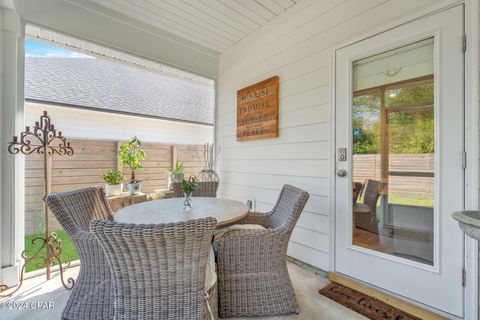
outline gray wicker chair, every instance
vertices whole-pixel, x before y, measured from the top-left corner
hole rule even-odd
[[[355,203],[353,210],[355,226],[373,233],[378,234],[379,230],[377,216],[376,211],[378,199],[386,187],[387,184],[381,181],[369,179],[367,181],[363,191],[363,203]]]
[[[250,213],[242,224],[259,224],[268,229],[261,230],[229,230],[218,240],[217,255],[218,280],[219,284],[219,313],[221,317],[260,316],[295,313],[299,311],[294,292],[288,273],[286,261],[286,255],[289,240],[294,227],[309,197],[309,193],[290,185],[284,185],[276,204],[271,212],[265,213]]]
[[[110,268],[103,251],[94,235],[90,231],[90,222],[94,219],[112,220],[112,213],[106,200],[104,191],[102,187],[90,187],[73,191],[53,194],[46,197],[45,201],[74,244],[79,255],[81,263],[79,274],[62,314],[62,319],[113,319],[114,313],[114,302]]]
[[[205,293],[206,266],[216,222],[215,218],[200,219],[177,223],[140,225],[119,223],[108,221],[92,221],[91,226],[92,232],[96,235],[105,251],[112,270],[115,296],[115,319],[139,319],[146,320],[151,319],[174,320],[207,319],[218,319],[217,290],[216,283]]]
[[[217,197],[217,192],[219,184],[218,182],[214,181],[199,181],[193,193],[192,197]],[[185,195],[184,194],[181,187],[181,183],[177,182],[173,182],[172,184],[174,192],[175,192],[175,197],[182,197]]]

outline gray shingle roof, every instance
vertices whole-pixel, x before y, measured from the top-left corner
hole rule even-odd
[[[100,59],[78,58],[26,57],[25,86],[25,95],[27,99],[123,112],[212,124],[214,113],[214,96],[213,83],[211,87],[158,73]]]

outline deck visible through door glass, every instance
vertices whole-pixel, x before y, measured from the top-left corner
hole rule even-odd
[[[427,39],[412,44],[354,62],[353,66],[354,82],[352,113],[353,170],[352,181],[353,195],[353,244],[365,248],[426,264],[433,265],[434,239],[434,149],[435,142],[434,119],[433,39]],[[387,72],[375,73],[386,68]]]

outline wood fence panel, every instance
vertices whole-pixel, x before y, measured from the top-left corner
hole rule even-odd
[[[433,199],[434,191],[434,177],[417,177],[395,176],[390,176],[389,180],[388,191],[389,194],[404,198],[413,198],[426,200]],[[434,154],[392,154],[389,158],[389,171],[420,172],[434,173]],[[376,154],[369,154],[367,155],[355,155],[353,158],[353,177],[354,181],[363,182],[368,179],[381,180],[380,165],[380,155]]]
[[[77,188],[95,185],[102,183],[100,176],[106,169],[110,168],[116,164],[116,144],[112,141],[88,140],[78,140],[72,139],[71,144],[75,152],[73,156],[63,156],[53,155],[51,163],[51,169],[50,188],[51,192],[60,192],[72,190]],[[42,231],[43,227],[43,195],[44,191],[43,180],[43,155],[34,154],[26,157],[25,188],[25,226],[27,234]],[[53,216],[51,218],[51,229],[54,230],[60,227]]]
[[[185,176],[187,177],[191,175],[198,175],[202,169],[202,164],[200,158],[202,155],[203,146],[187,145],[176,145],[178,159],[183,163],[185,170]]]
[[[51,192],[61,192],[73,190],[79,188],[97,185],[105,183],[99,178],[109,169],[120,168],[124,173],[127,182],[130,176],[130,171],[128,167],[123,168],[119,163],[117,155],[118,145],[123,142],[99,140],[70,139],[74,152],[74,156],[53,156],[51,172]],[[161,189],[167,188],[167,177],[174,161],[174,150],[178,150],[178,155],[184,163],[186,170],[186,174],[198,174],[202,167],[194,147],[189,145],[175,146],[166,144],[144,143],[142,147],[147,155],[146,160],[141,162],[143,168],[136,172],[136,176],[143,182],[142,191],[148,193]],[[25,186],[25,233],[29,234],[43,231],[43,195],[44,191],[43,164],[43,156],[35,154],[26,157]],[[50,228],[53,230],[61,228],[52,215]]]

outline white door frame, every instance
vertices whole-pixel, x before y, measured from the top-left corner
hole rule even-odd
[[[478,144],[479,140],[478,109],[478,66],[478,29],[479,23],[478,12],[478,0],[444,0],[406,17],[402,17],[395,21],[378,27],[360,36],[338,45],[332,49],[331,88],[331,134],[332,140],[331,144],[330,173],[330,207],[335,209],[335,195],[336,139],[335,126],[336,90],[335,86],[336,80],[335,70],[336,62],[336,51],[342,48],[429,15],[445,10],[461,3],[465,3],[465,15],[464,19],[467,49],[465,53],[465,83],[464,87],[465,93],[464,99],[465,103],[465,150],[467,154],[467,167],[465,171],[465,210],[479,209],[479,155]],[[465,303],[465,319],[477,320],[479,315],[478,307],[479,303],[479,289],[478,242],[467,236],[465,236],[465,266],[466,270]],[[335,271],[335,211],[330,215],[330,270]]]

